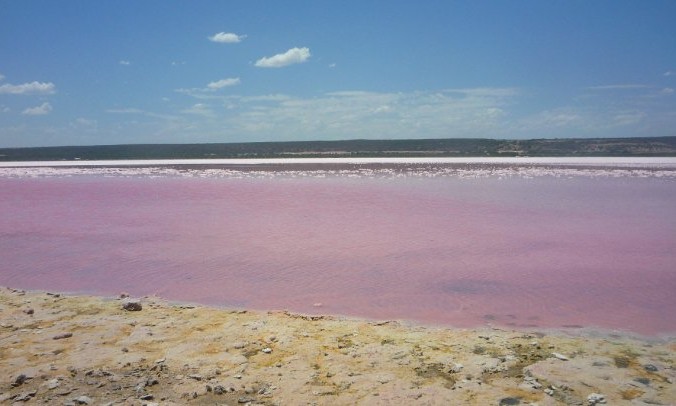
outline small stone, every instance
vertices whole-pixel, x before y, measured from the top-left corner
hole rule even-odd
[[[505,397],[507,398],[502,398],[499,403],[500,406],[507,406],[518,405],[520,404],[520,400],[519,398],[511,397]]]
[[[196,374],[191,374],[187,376],[187,377],[195,380],[200,381],[204,378],[200,375]]]
[[[79,397],[74,399],[74,400],[77,404],[81,404],[88,405],[92,403],[92,399],[90,397],[86,396],[82,395],[84,396],[79,396]]]
[[[128,298],[131,296],[128,293],[124,292],[123,291],[120,295],[121,300],[122,299]]]
[[[23,310],[24,313],[28,315],[33,315],[34,313],[34,309],[32,308],[27,308]]]
[[[15,380],[12,384],[12,387],[16,387],[20,386],[25,383],[28,378],[25,374],[21,374],[17,376]]]
[[[33,391],[29,392],[24,392],[17,395],[12,398],[13,400],[22,402],[26,402],[32,398],[36,395],[37,391]]]
[[[587,398],[588,404],[591,405],[601,404],[605,404],[606,402],[605,396],[602,394],[595,393],[591,393]]]
[[[57,388],[60,384],[60,382],[59,380],[55,378],[47,382],[47,385],[48,389],[53,389]]]
[[[247,346],[247,343],[243,342],[238,342],[234,344],[233,343],[233,348],[236,349],[242,349]]]
[[[220,385],[217,385],[213,387],[213,392],[218,395],[219,395],[223,394],[227,392],[227,390],[224,386]]]
[[[268,354],[270,354],[272,351],[272,349],[268,347],[267,347],[263,349],[262,348],[262,352]]]
[[[646,371],[653,372],[657,372],[658,370],[658,369],[655,365],[651,364],[647,364],[643,366]]]
[[[634,379],[634,381],[635,381],[642,384],[647,386],[650,385],[650,379],[642,377],[639,377]]]
[[[554,390],[553,390],[549,388],[548,388],[544,390],[544,393],[550,396],[553,396],[554,394]]]
[[[256,400],[254,398],[246,397],[241,397],[238,399],[238,403],[243,404],[253,402]]]
[[[57,340],[62,339],[69,338],[73,336],[73,334],[69,332],[65,333],[58,334],[52,337],[52,339]]]
[[[555,352],[554,351],[551,355],[556,358],[563,361],[568,361],[569,359],[569,358],[562,354]]]
[[[144,395],[139,397],[140,400],[153,400],[154,398],[155,397],[151,394],[146,394]]]
[[[454,373],[458,373],[459,372],[464,368],[463,364],[458,363],[454,363],[454,365],[450,368],[450,372]]]
[[[122,307],[124,310],[131,311],[140,311],[142,310],[142,306],[140,301],[138,300],[127,300],[123,303]]]

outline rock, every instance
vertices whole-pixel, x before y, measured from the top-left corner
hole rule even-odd
[[[36,395],[37,391],[33,391],[29,392],[24,392],[17,395],[12,398],[15,401],[22,402],[26,402],[28,401]]]
[[[553,352],[551,355],[556,358],[563,361],[567,361],[570,359],[564,355],[559,353]]]
[[[218,395],[219,395],[223,394],[227,392],[227,390],[224,386],[220,385],[215,385],[217,386],[213,387],[213,392]]]
[[[238,399],[238,403],[243,404],[253,402],[256,400],[254,398],[246,397],[241,397]]]
[[[544,393],[550,396],[553,396],[554,394],[554,390],[550,388],[546,388],[544,391]]]
[[[454,365],[450,368],[450,372],[454,373],[458,373],[459,372],[464,368],[463,364],[458,363],[454,363]]]
[[[86,396],[82,395],[84,396],[79,396],[79,397],[74,399],[74,400],[77,404],[81,404],[88,405],[92,403],[92,399],[90,397]]]
[[[634,381],[642,384],[648,386],[650,385],[650,379],[642,377],[637,377],[639,378],[635,378]]]
[[[34,313],[34,309],[32,308],[27,308],[23,310],[24,313],[28,315],[33,315]]]
[[[195,380],[200,381],[204,378],[200,375],[196,374],[191,374],[187,376],[187,377]]]
[[[131,296],[128,293],[124,292],[123,291],[120,295],[121,300],[122,299],[128,298]]]
[[[272,351],[272,349],[268,347],[265,348],[261,350],[261,351],[267,354],[270,354]]]
[[[520,400],[519,398],[511,397],[505,397],[507,398],[503,398],[499,401],[499,405],[502,406],[520,405]]]
[[[16,387],[20,386],[25,383],[27,379],[29,379],[25,374],[21,374],[17,376],[15,380],[12,384],[12,387]]]
[[[606,402],[605,395],[596,393],[592,393],[587,397],[587,401],[590,406],[592,405],[601,404],[605,404]]]
[[[643,366],[646,371],[653,372],[657,372],[658,370],[658,369],[655,365],[651,364],[647,364]]]
[[[140,400],[153,400],[154,398],[155,397],[151,394],[146,394],[144,395],[139,397]]]
[[[233,343],[233,348],[236,349],[242,349],[247,346],[247,343],[245,342],[238,342],[234,344]]]
[[[130,311],[140,311],[142,310],[142,306],[140,301],[138,300],[125,300],[127,301],[123,302],[122,308],[125,310]]]
[[[52,337],[52,339],[57,340],[62,339],[69,338],[73,336],[73,334],[69,332],[65,333],[58,334]]]
[[[48,390],[49,389],[53,389],[57,388],[60,384],[60,382],[57,378],[50,380],[47,383]]]

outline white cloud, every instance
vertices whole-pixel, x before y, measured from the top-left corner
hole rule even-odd
[[[667,77],[671,76],[676,75],[676,72],[674,71],[667,71],[662,75],[666,77]]]
[[[208,89],[214,90],[218,90],[223,88],[226,87],[237,85],[241,82],[239,78],[226,78],[228,79],[224,79],[209,83],[207,86]]]
[[[311,56],[309,48],[306,47],[300,48],[295,47],[290,49],[286,52],[269,57],[264,57],[255,62],[255,67],[277,68],[299,63],[302,63],[308,60]]]
[[[670,95],[674,93],[674,89],[672,88],[663,88],[661,91],[661,93],[666,95]]]
[[[238,43],[242,40],[246,38],[246,35],[239,35],[232,33],[221,32],[207,38],[211,41],[219,43]]]
[[[212,111],[210,107],[206,105],[201,103],[197,103],[187,109],[182,110],[181,113],[196,115],[211,118],[215,116],[214,112]]]
[[[127,66],[131,65],[131,62],[127,60],[120,60],[119,63],[121,65]]]
[[[51,112],[52,110],[52,106],[47,102],[46,102],[41,105],[32,108],[28,108],[23,111],[22,114],[27,115],[45,115]]]
[[[39,94],[51,94],[55,93],[55,85],[50,82],[42,82],[32,81],[34,82],[16,85],[8,84],[0,85],[0,94],[30,95]]]
[[[4,75],[0,73],[0,81],[4,80],[5,76]]]

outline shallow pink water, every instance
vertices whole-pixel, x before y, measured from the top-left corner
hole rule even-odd
[[[136,295],[158,294],[164,298],[215,305],[351,315],[380,319],[402,319],[464,327],[492,324],[522,327],[593,326],[651,334],[676,333],[676,189],[673,181],[628,178],[444,179],[252,179],[110,178],[90,177],[35,179],[0,179],[0,285],[20,288],[116,295],[123,291]]]

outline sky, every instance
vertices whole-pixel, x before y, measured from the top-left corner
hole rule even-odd
[[[153,143],[183,143],[412,138],[513,138],[676,136],[676,1],[574,0],[469,1],[333,0],[236,1],[108,0],[0,0],[0,147]]]

